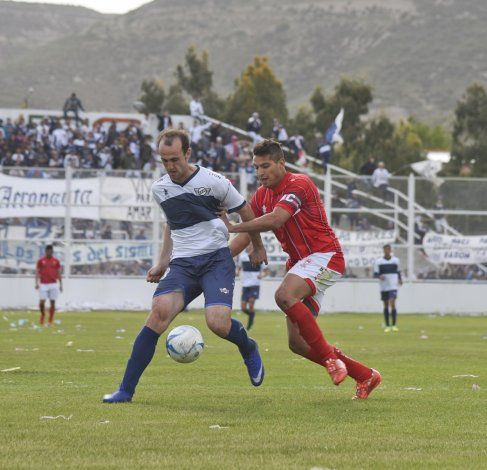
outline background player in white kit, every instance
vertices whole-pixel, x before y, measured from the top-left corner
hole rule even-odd
[[[253,266],[250,260],[249,254],[250,246],[239,255],[237,266],[236,275],[240,276],[242,288],[241,303],[241,310],[249,316],[246,330],[251,330],[253,325],[255,316],[255,301],[259,298],[261,279],[265,277],[269,274],[268,268],[263,268],[262,265],[257,266]]]
[[[384,315],[385,327],[384,331],[387,333],[391,331],[398,332],[397,321],[397,315],[396,302],[398,286],[402,284],[402,280],[399,265],[399,259],[392,255],[391,245],[387,244],[383,246],[384,256],[376,260],[374,266],[374,276],[380,280],[380,285],[381,299],[384,304]],[[389,316],[389,307],[390,307],[392,318],[392,325],[391,327]]]

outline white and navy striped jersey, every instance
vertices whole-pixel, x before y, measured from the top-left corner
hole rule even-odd
[[[228,179],[221,175],[198,165],[196,171],[183,183],[174,183],[167,174],[152,184],[152,194],[165,214],[170,228],[173,247],[171,259],[190,257],[205,254],[227,247],[229,235],[225,225],[216,213],[219,205],[225,207],[229,213],[240,210],[246,203],[245,199],[241,196]]]
[[[242,287],[247,287],[260,286],[260,276],[262,269],[262,265],[254,267],[250,261],[249,255],[247,251],[243,251],[239,256],[238,261],[238,265],[241,268],[240,275]]]
[[[383,257],[379,258],[375,261],[374,268],[374,277],[384,276],[384,280],[380,280],[380,292],[386,291],[397,290],[400,277],[399,260],[396,256],[391,256],[390,260]]]

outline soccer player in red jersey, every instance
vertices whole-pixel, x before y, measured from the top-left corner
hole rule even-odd
[[[42,257],[37,261],[35,283],[35,288],[39,289],[40,299],[39,307],[40,309],[40,325],[44,324],[45,318],[45,302],[48,298],[50,301],[49,318],[49,325],[53,324],[55,309],[55,302],[59,293],[63,291],[61,272],[61,265],[58,259],[53,256],[53,246],[48,244],[45,248],[45,256]],[[59,279],[59,289],[58,291],[57,282]]]
[[[348,375],[357,381],[355,398],[364,399],[381,383],[380,373],[348,357],[326,340],[316,321],[326,289],[334,284],[344,274],[345,264],[340,244],[328,222],[317,188],[308,176],[286,172],[284,155],[278,142],[269,139],[260,142],[254,148],[253,162],[261,185],[252,198],[251,205],[256,219],[233,225],[222,215],[229,231],[236,233],[273,231],[289,258],[286,266],[287,274],[275,294],[276,303],[286,313],[290,349],[295,353],[325,367],[335,385],[339,385]],[[230,245],[233,256],[241,251],[248,241],[243,235],[235,238]]]

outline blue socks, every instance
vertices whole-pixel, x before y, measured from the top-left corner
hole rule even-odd
[[[243,325],[237,320],[231,318],[231,328],[228,334],[225,339],[237,345],[241,354],[244,359],[248,357],[253,350],[255,349],[256,345],[255,341],[248,337],[247,333]]]
[[[383,310],[384,316],[385,324],[387,327],[390,326],[389,319],[389,310],[388,308],[384,308],[384,312]]]
[[[134,343],[132,353],[128,361],[123,379],[120,385],[120,389],[132,395],[134,394],[135,389],[142,374],[152,359],[153,358],[157,343],[160,335],[146,326],[144,326],[137,337]]]
[[[392,313],[392,323],[394,327],[396,325],[397,317],[397,310],[394,308],[391,313]]]

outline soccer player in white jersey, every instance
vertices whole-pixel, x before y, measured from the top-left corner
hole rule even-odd
[[[159,337],[166,330],[173,319],[194,299],[203,292],[205,297],[205,316],[208,327],[217,335],[235,344],[243,357],[252,385],[259,386],[264,378],[264,367],[255,341],[248,337],[244,327],[239,321],[231,318],[231,314],[235,273],[235,265],[228,246],[228,231],[224,223],[218,216],[218,208],[223,205],[230,212],[237,212],[245,222],[254,219],[252,210],[245,200],[224,176],[188,162],[191,155],[189,136],[184,130],[166,129],[158,135],[157,144],[167,174],[153,184],[152,189],[154,197],[166,215],[167,220],[162,251],[158,263],[150,269],[147,275],[147,282],[158,283],[153,299],[151,314],[136,339],[119,389],[103,398],[103,402],[114,403],[131,401],[141,375],[153,357]],[[253,249],[249,257],[253,264],[267,263],[265,251],[260,236],[251,235],[245,243],[252,241]]]
[[[383,301],[384,309],[385,332],[388,333],[392,331],[396,332],[399,331],[397,325],[397,315],[396,302],[398,287],[402,282],[401,273],[399,267],[399,259],[392,255],[391,245],[387,244],[383,246],[384,256],[377,259],[374,265],[374,277],[378,278],[380,283],[381,300]],[[389,308],[391,309],[392,321],[392,326],[390,322]]]

